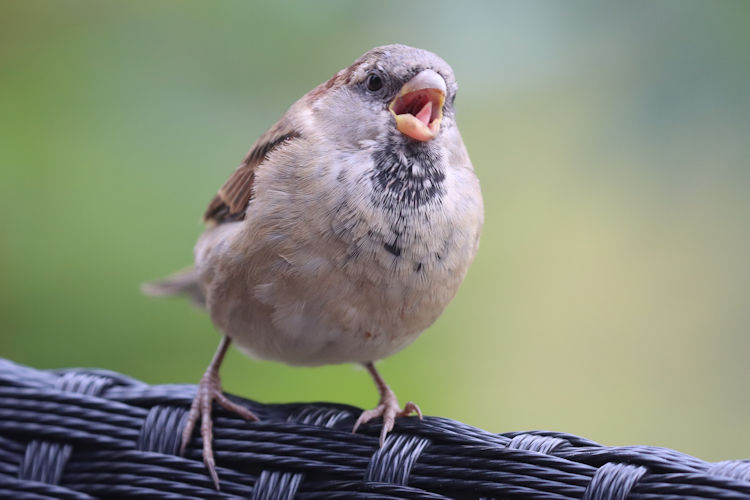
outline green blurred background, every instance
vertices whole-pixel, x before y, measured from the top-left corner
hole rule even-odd
[[[461,87],[457,103],[459,124],[484,189],[486,220],[479,256],[457,297],[439,321],[413,345],[380,365],[402,402],[414,398],[427,414],[447,416],[495,431],[550,429],[576,433],[609,445],[644,444],[667,446],[711,460],[750,457],[750,375],[747,361],[750,348],[750,7],[747,2],[361,2],[282,3],[151,1],[5,1],[0,8],[0,355],[39,368],[94,366],[120,371],[152,383],[197,382],[219,340],[206,315],[183,300],[153,300],[139,294],[139,284],[188,265],[204,207],[256,138],[301,95],[375,45],[399,42],[431,49],[452,64]],[[377,399],[366,372],[348,365],[309,369],[248,360],[233,350],[222,371],[226,390],[265,402],[326,400],[371,407]]]

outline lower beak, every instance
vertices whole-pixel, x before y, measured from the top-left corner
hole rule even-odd
[[[394,100],[390,103],[389,108],[395,119],[397,129],[406,136],[419,141],[428,141],[434,138],[438,134],[443,114],[443,105],[445,100],[446,86],[445,80],[435,71],[427,69],[420,72],[403,86]]]

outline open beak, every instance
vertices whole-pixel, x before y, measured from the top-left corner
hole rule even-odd
[[[417,74],[403,86],[396,97],[389,105],[389,109],[395,118],[397,128],[400,132],[413,139],[421,141],[429,141],[437,135],[443,115],[443,105],[445,100],[446,86],[445,80],[435,71],[427,69]]]

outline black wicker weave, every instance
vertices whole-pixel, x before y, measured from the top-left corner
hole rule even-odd
[[[196,387],[191,385],[150,386],[117,373],[99,370],[39,371],[0,359],[0,497],[17,499],[164,498],[240,498],[265,499],[378,498],[436,499],[441,498],[639,499],[689,498],[750,499],[750,460],[709,463],[669,449],[641,446],[607,447],[576,436],[553,432],[516,432],[497,435],[449,419],[433,417],[401,419],[381,449],[378,445],[378,425],[367,425],[357,435],[350,432],[360,409],[327,403],[267,405],[239,399],[261,417],[261,422],[247,422],[217,410],[214,445],[222,489],[217,493],[201,461],[201,440],[196,435],[184,458],[177,456],[180,433]]]

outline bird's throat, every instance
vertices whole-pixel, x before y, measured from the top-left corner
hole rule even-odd
[[[388,209],[404,208],[417,209],[438,199],[443,196],[445,173],[442,156],[428,143],[410,143],[404,144],[394,140],[372,154],[374,169],[371,176],[373,187],[373,202]]]

